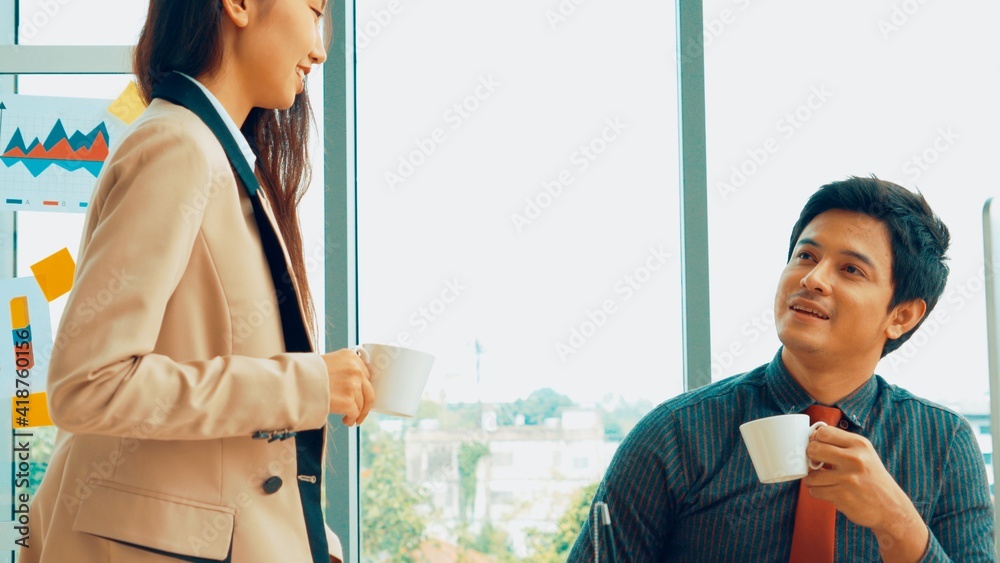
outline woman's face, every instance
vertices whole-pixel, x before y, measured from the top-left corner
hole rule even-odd
[[[233,68],[239,73],[252,106],[271,109],[287,109],[293,105],[296,95],[303,91],[305,77],[311,70],[313,65],[322,63],[326,58],[322,20],[328,0],[244,0],[247,12],[246,25],[240,30],[239,40],[234,46]]]

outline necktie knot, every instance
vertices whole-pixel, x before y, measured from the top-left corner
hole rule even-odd
[[[842,418],[842,411],[836,407],[829,407],[817,404],[813,404],[804,411],[805,414],[809,415],[811,424],[821,421],[831,426],[836,426]]]

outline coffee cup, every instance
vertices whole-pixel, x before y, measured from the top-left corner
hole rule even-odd
[[[389,415],[412,417],[416,412],[435,359],[433,355],[425,352],[393,345],[366,343],[352,348],[365,362],[370,370],[375,399],[372,410]]]
[[[763,483],[776,483],[798,479],[805,477],[810,469],[816,470],[822,468],[822,463],[816,464],[807,458],[806,449],[811,433],[826,423],[820,421],[810,426],[808,414],[788,414],[768,417],[755,420],[742,424],[740,430],[759,480]]]

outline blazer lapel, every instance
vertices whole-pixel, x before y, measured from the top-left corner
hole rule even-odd
[[[276,220],[272,207],[265,190],[259,188],[258,193],[266,216],[277,236],[287,268],[288,273],[292,280],[293,291],[295,291],[301,316],[304,323],[308,318],[304,306],[304,301],[301,294],[301,289],[298,283],[296,275],[291,266],[290,255]],[[305,330],[313,350],[317,350],[311,330]]]

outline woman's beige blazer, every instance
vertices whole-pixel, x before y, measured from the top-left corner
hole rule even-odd
[[[236,562],[307,563],[310,557],[297,481],[319,477],[296,474],[295,438],[272,441],[251,438],[255,432],[315,429],[326,425],[329,400],[327,371],[319,353],[285,353],[275,292],[248,196],[237,182],[223,149],[209,129],[190,110],[156,99],[116,145],[99,178],[86,220],[74,284],[57,334],[47,384],[51,414],[60,431],[48,472],[30,508],[30,547],[19,554],[21,563],[172,562],[179,556]],[[332,537],[331,551],[339,555],[340,544]]]

